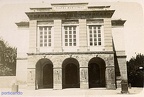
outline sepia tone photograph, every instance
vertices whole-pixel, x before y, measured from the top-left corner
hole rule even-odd
[[[27,96],[31,97],[35,96],[39,97],[43,96],[52,97],[64,96],[73,97],[99,97],[124,96],[139,97],[144,94],[143,85],[144,87],[144,13],[144,0],[70,0],[0,0],[0,96]]]

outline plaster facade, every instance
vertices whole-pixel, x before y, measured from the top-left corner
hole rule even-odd
[[[86,89],[91,88],[97,88],[102,87],[108,89],[115,89],[120,86],[120,80],[127,80],[126,58],[124,50],[120,49],[120,50],[115,49],[115,44],[117,40],[113,38],[113,27],[120,29],[121,26],[123,30],[123,27],[125,20],[111,20],[114,10],[109,9],[111,6],[88,6],[88,3],[61,3],[59,4],[51,4],[51,7],[43,8],[31,8],[31,12],[26,12],[26,14],[29,18],[29,22],[26,23],[22,22],[16,23],[19,28],[26,27],[29,32],[29,50],[26,57],[18,56],[17,61],[17,80],[21,82],[22,81],[27,83],[27,87],[31,89],[51,88],[53,89],[76,88]],[[40,34],[39,30],[41,26],[51,26],[51,35],[52,39],[50,41],[50,46],[45,47],[41,47],[39,39]],[[73,32],[72,36],[73,40],[73,46],[67,46],[65,45],[66,41],[65,40],[66,36],[63,36],[66,32],[64,27],[73,27]],[[97,39],[98,43],[92,46],[89,34],[90,28],[91,26],[93,31],[95,26],[96,31],[100,31],[101,35]],[[74,30],[76,27],[76,42],[74,42]],[[21,78],[20,76],[22,73],[27,77]],[[23,71],[21,68],[24,66]],[[71,72],[72,69],[75,72]]]

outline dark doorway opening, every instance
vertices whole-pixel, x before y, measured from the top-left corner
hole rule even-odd
[[[99,87],[100,85],[100,69],[98,64],[92,63],[90,64],[89,65],[88,71],[89,73],[89,87],[91,88],[95,87]]]
[[[88,72],[89,78],[89,88],[94,88],[105,87],[105,63],[103,59],[96,57],[97,58],[92,58],[89,62],[88,67],[88,71],[89,73]]]
[[[53,69],[51,64],[46,64],[43,68],[43,88],[52,88],[53,86]]]
[[[51,88],[53,88],[53,65],[51,61],[48,59],[45,58],[41,59],[37,62],[36,67],[36,89]]]
[[[71,63],[69,64],[67,64],[65,68],[65,83],[67,88],[78,87],[78,82],[79,84],[78,79],[78,70],[76,65]]]
[[[63,79],[63,88],[79,88],[80,87],[79,78],[79,65],[76,59],[70,58],[68,59],[66,59],[63,63],[63,69],[62,73],[63,77],[62,75]]]

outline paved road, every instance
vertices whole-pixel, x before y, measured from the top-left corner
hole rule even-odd
[[[73,88],[69,89],[57,90],[47,89],[33,90],[23,89],[19,89],[19,92],[23,93],[20,95],[24,96],[41,96],[56,97],[60,96],[71,97],[102,97],[109,96],[109,97],[118,95],[122,97],[124,96],[122,95],[134,96],[134,94],[142,94],[142,93],[144,94],[143,88],[133,88],[129,89],[129,94],[121,94],[121,89],[119,88],[116,90],[107,90],[103,88],[101,88],[95,89],[97,88],[91,89],[82,89]],[[4,96],[4,97],[9,96],[11,97],[10,93],[9,95],[7,94],[8,95],[4,94],[2,95],[2,93],[7,92],[11,92],[11,89],[9,88],[3,88],[0,90],[1,92],[1,96]],[[14,95],[21,96],[19,95],[16,94]],[[138,97],[140,96],[135,96]]]

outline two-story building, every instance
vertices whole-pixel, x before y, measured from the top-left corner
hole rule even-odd
[[[30,8],[30,11],[25,13],[28,16],[29,20],[28,22],[19,22],[15,24],[20,28],[25,28],[26,31],[29,31],[29,51],[24,54],[28,55],[24,57],[18,54],[17,59],[17,72],[16,76],[19,83],[26,83],[29,88],[37,89],[48,88],[56,89],[73,88],[81,88],[85,89],[92,88],[98,88],[102,87],[108,89],[115,89],[120,86],[121,79],[127,81],[127,76],[126,59],[125,50],[120,47],[124,45],[123,38],[123,32],[125,20],[118,19],[113,21],[112,16],[114,14],[115,10],[110,9],[110,6],[91,6],[86,3],[53,3],[50,7]]]

